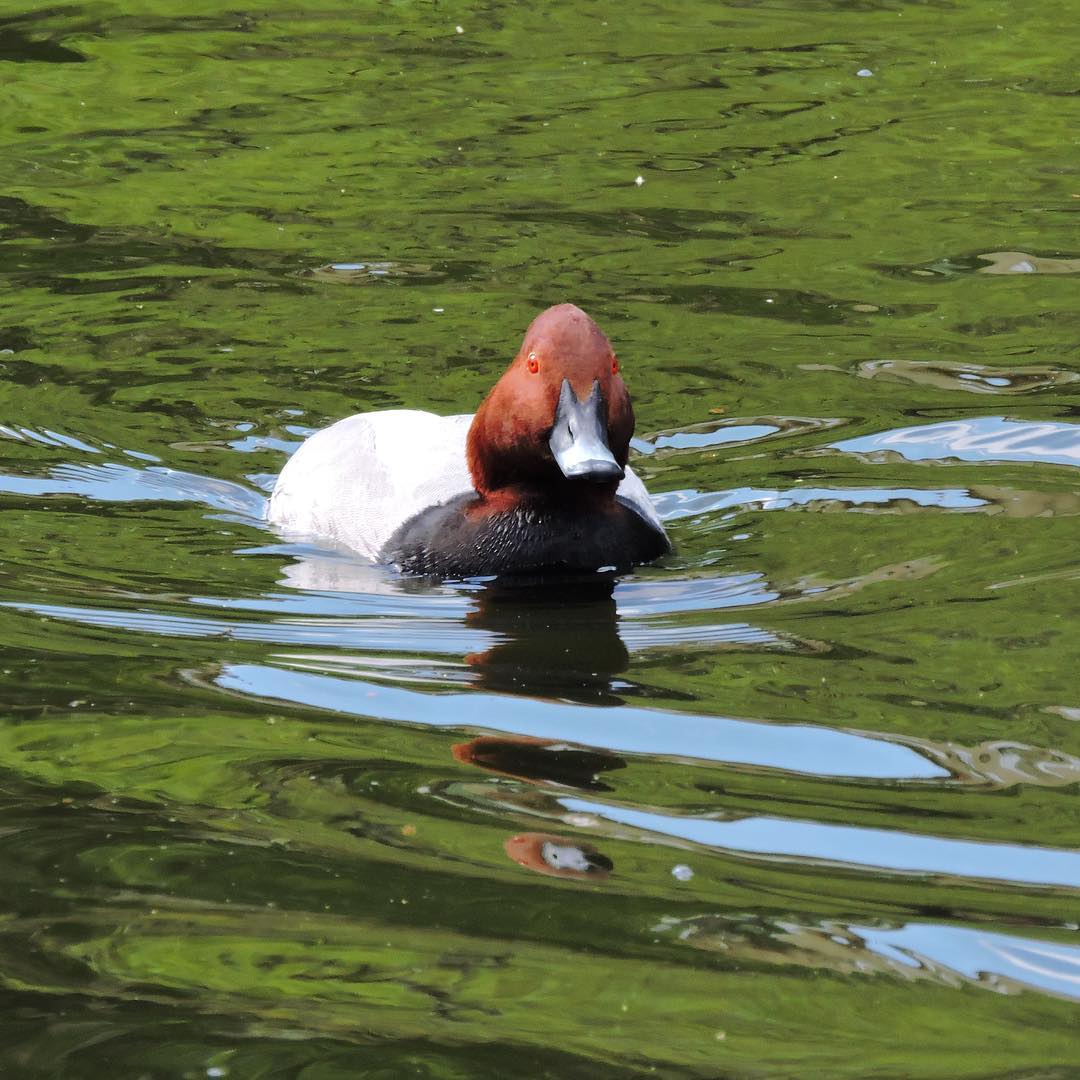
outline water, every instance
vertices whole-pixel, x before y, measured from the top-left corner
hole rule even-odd
[[[4,717],[0,732],[0,856],[6,904],[0,946],[0,1073],[32,1077],[736,1077],[1057,1078],[1077,1075],[1080,984],[1080,681],[1076,666],[1080,241],[1080,93],[1068,5],[783,3],[547,6],[316,4],[141,3],[7,7],[0,14],[0,387],[0,600]],[[260,522],[265,494],[287,454],[309,431],[357,410],[401,406],[472,412],[540,308],[566,299],[590,311],[615,342],[639,417],[635,456],[678,549],[658,566],[588,589],[511,592],[489,583],[428,585],[275,535]]]

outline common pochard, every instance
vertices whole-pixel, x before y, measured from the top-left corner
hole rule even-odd
[[[269,520],[289,533],[325,538],[374,560],[396,564],[403,572],[444,577],[620,570],[653,560],[670,550],[669,541],[643,484],[626,463],[635,418],[611,343],[589,316],[571,303],[544,310],[528,328],[520,351],[473,416],[441,417],[421,411],[391,410],[353,415],[309,437],[289,460],[277,480],[269,505]]]

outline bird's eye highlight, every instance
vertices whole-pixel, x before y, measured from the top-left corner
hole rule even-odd
[[[537,373],[539,369],[539,363],[535,353],[529,353],[527,360],[527,368],[530,373]]]
[[[611,370],[613,374],[618,374],[620,370],[620,365],[617,357],[613,355],[611,362]]]

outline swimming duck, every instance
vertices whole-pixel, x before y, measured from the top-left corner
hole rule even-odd
[[[412,409],[359,413],[310,436],[287,463],[276,482],[269,505],[268,519],[288,533],[324,538],[376,561],[394,563],[405,573],[444,577],[621,571],[668,553],[671,546],[643,483],[626,464],[635,418],[617,359],[606,336],[586,313],[572,304],[560,304],[541,313],[528,328],[521,349],[474,415],[442,417]]]

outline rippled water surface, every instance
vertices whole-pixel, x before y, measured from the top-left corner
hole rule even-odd
[[[0,9],[0,610],[4,714],[0,732],[0,1074],[15,1077],[337,1077],[1066,1078],[1080,1062],[1080,676],[1076,624],[1080,570],[1080,80],[1069,4],[863,2],[549,5],[302,2],[24,4]],[[636,460],[677,547],[668,559],[617,581],[534,592],[487,582],[425,584],[274,533],[261,522],[266,493],[287,455],[308,432],[354,411],[398,406],[472,412],[540,308],[567,299],[586,307],[616,344],[638,412]]]

